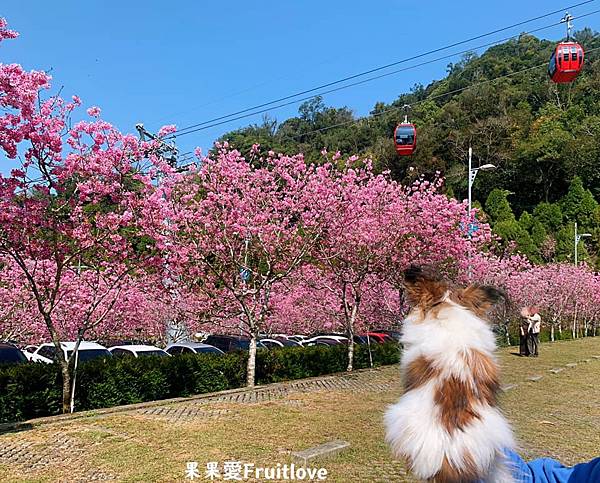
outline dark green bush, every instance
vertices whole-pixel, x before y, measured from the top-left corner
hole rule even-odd
[[[0,422],[30,419],[50,415],[59,414],[61,409],[62,380],[59,365],[33,364],[14,366],[0,366]]]
[[[383,365],[388,365],[398,363],[400,359],[400,349],[397,343],[391,342],[390,343],[380,344],[371,344],[371,348],[373,364],[376,367]],[[355,368],[365,368],[370,366],[368,346],[362,345],[364,346],[358,346],[358,349],[355,354]]]
[[[184,355],[166,358],[113,358],[90,361],[78,367],[76,387],[76,410],[86,410],[177,397],[241,387],[246,383],[247,352],[235,352],[219,356],[210,354]],[[24,364],[18,366],[0,367],[0,422],[18,421],[60,413],[62,389],[62,380],[59,368],[56,364]],[[311,377],[345,371],[347,364],[347,348],[344,344],[335,346],[291,347],[281,349],[258,351],[256,365],[256,381],[260,384]],[[371,349],[374,366],[397,363],[399,359],[399,349],[396,343],[372,344]],[[370,365],[368,346],[355,346],[355,369],[364,368]]]
[[[297,379],[344,371],[346,367],[346,361],[347,347],[342,345],[332,346],[293,347],[266,351],[259,351],[257,355],[257,383],[262,384],[293,379]]]

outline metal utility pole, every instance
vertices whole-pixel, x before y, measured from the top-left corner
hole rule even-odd
[[[496,166],[492,164],[485,164],[479,167],[475,168],[472,167],[472,157],[473,151],[471,146],[469,146],[468,153],[468,220],[467,233],[470,240],[474,231],[477,231],[477,225],[471,221],[472,205],[472,189],[474,181],[479,171],[488,171],[496,169]],[[468,272],[468,278],[471,279],[472,267],[469,261]],[[470,246],[469,244],[469,249],[468,258],[471,259]]]
[[[166,159],[169,165],[174,168],[177,167],[178,148],[176,146],[174,142],[170,143],[167,143],[150,132],[146,129],[142,123],[137,123],[135,127],[139,134],[141,140],[145,141],[147,138],[153,140],[158,140],[160,145],[156,153],[158,155]]]
[[[169,165],[177,171],[179,170],[177,166],[178,162],[178,149],[174,142],[168,143],[146,129],[142,123],[139,123],[134,126],[138,132],[142,142],[148,140],[158,141],[158,147],[153,153],[166,160]],[[176,342],[180,340],[190,340],[190,333],[185,321],[180,320],[178,315],[174,319],[169,321],[165,330],[167,342]],[[175,281],[169,278],[164,278],[163,282],[167,288],[169,294],[172,299],[177,299],[180,295],[176,285]],[[168,270],[168,262],[165,266]],[[150,154],[146,152],[146,157]],[[171,222],[167,218],[167,223]]]
[[[485,164],[479,167],[475,168],[472,167],[472,155],[473,151],[471,146],[469,146],[468,155],[468,213],[469,217],[471,215],[472,205],[472,189],[474,181],[479,171],[488,171],[495,170],[496,166],[492,164]]]
[[[477,173],[476,171],[474,172],[472,168],[472,153],[473,151],[471,146],[469,146],[468,153],[468,177],[469,175],[468,182],[468,214],[470,218],[472,207],[472,187],[475,177]]]
[[[578,235],[577,222],[575,222],[574,227],[574,263],[577,268],[578,264],[578,244],[583,237],[589,237],[593,236],[589,233],[585,233],[579,234]]]
[[[571,38],[571,34],[573,27],[573,21],[575,17],[572,15],[567,11],[564,16],[561,20],[560,22],[562,23],[566,23],[567,31],[567,36],[566,40],[569,41]]]

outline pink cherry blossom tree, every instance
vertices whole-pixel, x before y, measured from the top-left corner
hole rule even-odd
[[[161,286],[158,273],[143,276],[126,277],[120,285],[120,291],[111,309],[104,304],[113,303],[112,299],[105,300],[98,306],[98,310],[107,314],[86,332],[86,337],[96,339],[122,339],[141,338],[164,342],[167,321],[172,320],[175,309]],[[37,302],[19,267],[9,260],[5,260],[0,275],[0,337],[5,340],[14,340],[24,343],[38,343],[47,337],[48,329],[36,306]],[[70,272],[64,275],[59,298],[53,310],[56,330],[61,340],[76,340],[81,327],[85,325],[87,316],[86,311],[94,296],[89,285],[80,285],[91,273],[85,272],[75,278]]]
[[[328,206],[326,235],[315,248],[314,263],[323,273],[320,289],[329,291],[334,297],[343,314],[343,328],[348,336],[348,371],[353,367],[353,338],[360,320],[370,320],[361,316],[366,295],[378,284],[382,289],[389,285],[397,290],[381,290],[380,295],[387,293],[395,298],[402,288],[402,271],[411,264],[433,264],[448,272],[457,271],[460,267],[460,261],[466,257],[471,248],[489,237],[489,227],[484,224],[471,240],[464,235],[467,218],[465,206],[436,192],[442,181],[430,182],[421,178],[410,186],[401,186],[391,180],[386,173],[375,175],[368,160],[357,164],[357,158],[349,158],[341,170],[335,170],[334,202]],[[399,297],[391,304],[398,308],[402,305]]]
[[[584,292],[581,298],[581,316],[583,320],[583,336],[595,336],[596,334],[598,319],[600,316],[600,276],[588,270],[586,283],[584,287]]]
[[[374,176],[369,162],[353,166],[357,160],[352,158],[339,170],[332,170],[333,182],[331,186],[333,202],[327,207],[327,226],[326,235],[316,247],[314,264],[322,272],[313,289],[329,292],[340,312],[340,324],[348,339],[348,372],[353,369],[354,338],[360,318],[363,300],[368,287],[382,270],[382,261],[386,259],[396,239],[396,235],[388,227],[393,202],[399,193],[397,185],[384,175]]]
[[[73,357],[64,359],[60,350],[61,333],[72,335],[74,330],[63,332],[60,325],[71,321],[60,317],[60,308],[67,299],[77,312],[75,353],[83,337],[108,319],[129,280],[144,266],[160,266],[152,241],[143,234],[143,225],[159,220],[145,220],[143,216],[155,188],[154,177],[159,172],[169,172],[169,166],[156,154],[158,141],[140,143],[134,136],[124,135],[99,117],[99,108],[87,110],[92,119],[71,124],[72,113],[82,102],[76,97],[69,103],[57,96],[44,96],[50,87],[50,77],[43,72],[27,72],[19,64],[0,65],[0,148],[6,157],[20,161],[20,168],[13,170],[9,176],[0,176],[0,255],[22,279],[47,332],[58,351],[63,381],[63,411],[68,411],[71,389]],[[0,27],[1,38],[14,38],[2,20]]]
[[[172,278],[196,294],[203,302],[200,327],[248,336],[250,340],[247,379],[248,386],[254,385],[256,348],[259,335],[267,329],[274,291],[301,266],[322,238],[324,228],[323,215],[329,202],[328,169],[307,165],[301,156],[276,156],[272,152],[267,159],[245,159],[236,151],[230,151],[225,143],[215,156],[201,159],[199,168],[181,176],[170,177],[164,184],[165,197],[172,200],[169,227],[173,236],[168,263],[172,271]]]
[[[345,313],[335,291],[328,288],[333,285],[333,281],[324,279],[328,273],[307,262],[297,274],[279,286],[272,296],[272,309],[270,315],[269,327],[272,332],[311,334],[322,332],[345,332]],[[397,328],[406,309],[401,303],[399,291],[386,281],[373,276],[368,279],[364,286],[364,294],[361,301],[361,310],[355,322],[355,330],[360,335],[371,330],[378,329]]]
[[[569,320],[572,328],[572,335],[576,336],[578,314],[585,313],[588,305],[584,300],[590,297],[590,290],[597,284],[596,277],[588,268],[582,265],[578,267],[565,263],[557,263],[539,266],[534,266],[509,278],[508,285],[509,294],[519,307],[538,306],[549,323],[551,340],[555,341],[555,330],[562,334],[564,323]],[[596,314],[591,311],[592,317]]]

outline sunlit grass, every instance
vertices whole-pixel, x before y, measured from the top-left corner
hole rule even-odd
[[[335,457],[315,464],[328,468],[328,481],[339,482],[411,481],[404,473],[402,462],[393,462],[383,439],[382,415],[385,407],[399,397],[398,367],[383,368],[369,376],[370,382],[390,383],[390,389],[383,392],[341,390],[290,394],[281,399],[255,404],[214,403],[205,409],[226,409],[231,412],[222,417],[174,421],[130,413],[78,420],[58,426],[45,426],[28,432],[0,435],[0,442],[27,439],[43,445],[52,442],[54,432],[60,430],[79,442],[84,451],[73,460],[65,459],[33,473],[23,466],[11,468],[0,465],[0,481],[82,481],[90,471],[100,471],[107,475],[118,475],[119,481],[182,481],[187,461],[197,461],[202,472],[208,462],[233,460],[268,466],[292,462],[291,453],[334,439],[350,441],[351,448]],[[552,456],[570,464],[597,456],[600,449],[600,387],[597,382],[600,371],[600,360],[582,361],[600,353],[600,338],[542,345],[539,358],[523,358],[512,355],[514,348],[501,349],[499,356],[503,372],[503,384],[519,384],[502,396],[501,403],[513,425],[525,457]],[[559,374],[551,374],[548,370],[571,362],[580,362],[576,368],[566,368]],[[526,382],[530,375],[543,375],[540,382]]]

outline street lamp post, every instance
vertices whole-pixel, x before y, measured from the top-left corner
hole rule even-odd
[[[577,268],[578,264],[578,244],[582,237],[589,237],[593,236],[589,233],[586,233],[578,234],[577,227],[577,222],[575,222],[574,227],[574,240],[575,244],[574,249],[574,263]]]
[[[492,164],[485,164],[476,168],[472,168],[472,148],[470,145],[468,152],[468,168],[469,172],[468,187],[468,213],[470,218],[472,207],[472,187],[475,179],[479,171],[490,171],[496,169],[496,166]]]
[[[469,239],[472,239],[472,233],[475,229],[474,225],[471,221],[472,203],[472,187],[477,174],[480,170],[485,171],[490,171],[496,169],[496,166],[492,164],[485,164],[476,168],[472,168],[472,155],[473,151],[471,146],[469,146],[468,155],[468,220],[469,218],[467,229]],[[471,263],[469,260],[468,271],[468,278],[471,279],[472,268]],[[471,249],[469,244],[468,258],[471,259]]]

